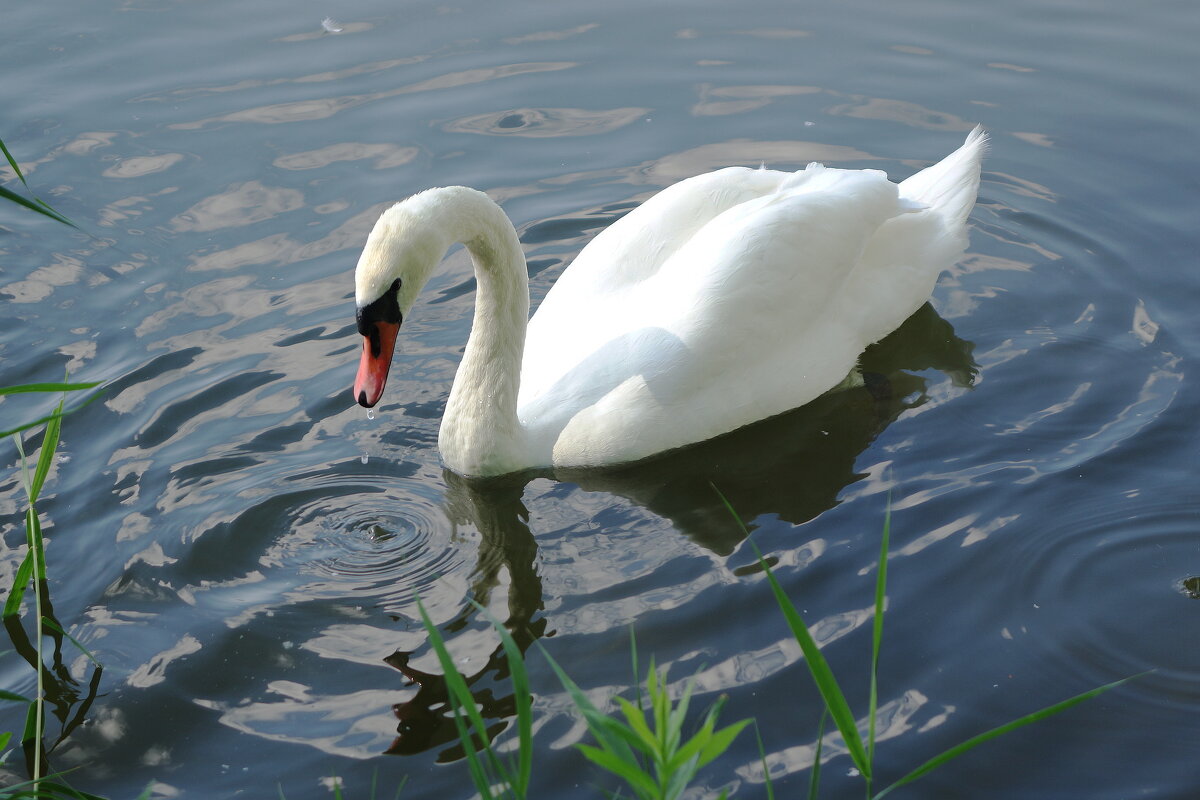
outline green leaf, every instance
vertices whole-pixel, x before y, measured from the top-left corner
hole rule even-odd
[[[57,632],[65,637],[71,642],[97,667],[103,667],[100,663],[90,651],[75,638],[58,624],[57,621],[49,617],[43,616],[42,621],[43,625]]]
[[[978,735],[933,757],[874,796],[874,800],[879,800],[895,789],[912,782],[949,761],[984,743],[1016,729],[1059,713],[1098,695],[1116,688],[1147,673],[1141,673],[1102,686],[1080,694]]]
[[[27,182],[17,162],[4,143],[0,138],[0,150],[4,155],[20,181],[28,188]]]
[[[24,393],[49,393],[84,390],[98,386],[102,382],[71,383],[67,382],[58,382],[56,383],[45,383],[25,384],[0,388],[0,395],[4,395]]]
[[[703,767],[722,754],[729,748],[734,740],[752,720],[746,719],[734,723],[714,733],[711,739],[700,752],[699,757],[698,767]]]
[[[12,588],[4,606],[3,616],[7,618],[19,614],[25,591],[33,574],[34,562],[33,552],[30,548],[26,553],[17,571]]]
[[[572,701],[583,716],[594,736],[608,749],[618,754],[623,760],[636,763],[636,759],[632,751],[624,740],[614,737],[612,733],[604,728],[601,721],[607,719],[593,704],[548,652],[539,640],[537,644],[544,657],[568,693]]]
[[[59,401],[55,411],[57,415],[47,422],[31,488],[29,500],[30,504],[35,503],[39,497],[41,489],[52,465],[59,441],[61,429],[61,416],[63,412],[63,401]]]
[[[695,683],[695,677],[691,677],[685,684],[684,692],[672,709],[668,691],[664,682],[663,689],[664,702],[668,711],[666,728],[663,739],[664,745],[663,750],[666,754],[674,751],[679,747],[684,722],[694,689]]]
[[[0,186],[0,195],[40,213],[44,214],[66,224],[77,227],[66,218],[56,212],[46,203],[35,197],[34,201],[29,201]],[[16,160],[11,154],[1,139],[0,141],[0,150],[22,184],[28,191],[32,192]]]
[[[46,578],[46,568],[43,537],[39,518],[35,509],[31,504],[26,510],[27,542],[34,555],[34,575],[37,580],[44,582]]]
[[[668,771],[676,770],[693,758],[699,759],[699,754],[712,740],[714,733],[716,719],[715,706],[708,714],[700,728],[692,737],[674,752],[670,759],[666,762],[665,766]],[[700,767],[698,762],[696,768]]]
[[[0,689],[0,700],[28,703],[33,701],[21,695],[7,690]],[[0,750],[4,747],[0,742]]]
[[[74,228],[79,228],[72,221],[47,205],[38,201],[33,201],[25,198],[3,187],[0,187],[0,197],[7,199],[31,210]]]
[[[803,620],[778,582],[758,547],[749,537],[749,533],[736,511],[716,486],[710,483],[714,491],[747,538],[765,572],[777,602],[791,630],[805,657],[805,661],[829,712],[842,735],[848,750],[860,773],[869,780],[871,776],[871,767],[854,719],[849,707],[832,671],[809,633]]]
[[[80,410],[89,405],[96,399],[101,396],[102,392],[95,392],[85,400],[69,409],[62,411],[56,411],[48,415],[27,423],[23,424],[11,429],[0,431],[0,437],[9,436],[31,428],[36,427],[42,424]]]
[[[626,719],[629,727],[636,737],[651,748],[656,744],[656,738],[646,722],[644,712],[626,699],[618,697],[617,702]],[[652,752],[648,748],[646,752]]]
[[[844,695],[832,671],[800,615],[782,588],[765,559],[755,544],[751,543],[770,584],[777,602],[791,630],[805,657],[805,661],[829,712],[844,740],[850,754],[861,774],[868,780],[871,776],[871,767],[855,721]]]
[[[470,720],[479,738],[479,748],[484,750],[489,762],[506,783],[512,785],[503,766],[490,746],[485,726],[474,699],[463,677],[454,664],[445,644],[419,598],[417,602],[418,610],[444,674],[448,696],[452,709],[457,730],[467,758],[473,781],[481,795],[486,798],[492,798],[491,783],[476,753],[476,745],[464,717]]]
[[[810,779],[808,800],[817,800],[821,765],[821,755],[823,747],[824,734],[826,722],[828,718],[828,710],[824,709],[820,718],[814,750],[814,756]]]
[[[514,692],[514,699],[517,715],[518,743],[518,764],[513,788],[518,796],[523,797],[527,795],[531,777],[533,752],[532,745],[532,695],[522,652],[505,626],[496,619],[481,605],[476,601],[470,601],[489,621],[498,634],[507,658]]]
[[[767,758],[759,729],[755,719],[754,724],[755,736],[762,766],[767,798],[767,800],[775,800],[772,782]],[[810,800],[815,800],[815,796],[810,796]]]
[[[656,797],[658,793],[658,786],[651,776],[634,763],[627,761],[610,751],[583,744],[576,744],[577,749],[587,758],[601,768],[625,780],[636,793],[643,797]]]
[[[867,756],[868,763],[874,764],[873,760],[876,738],[876,722],[878,695],[877,681],[879,657],[881,647],[887,573],[890,533],[891,504],[889,491],[885,514],[876,583],[872,640],[872,648],[868,710],[868,733]]]
[[[32,742],[36,735],[38,718],[41,707],[39,703],[31,702],[27,709],[25,723],[25,727],[22,736],[22,742]]]

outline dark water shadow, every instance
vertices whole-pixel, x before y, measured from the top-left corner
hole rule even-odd
[[[767,513],[798,526],[836,505],[843,489],[865,476],[854,469],[857,458],[886,427],[900,415],[927,402],[928,379],[919,373],[932,369],[948,375],[956,386],[971,387],[978,370],[972,357],[973,345],[955,335],[952,326],[926,304],[896,331],[866,351],[860,359],[861,381],[823,396],[805,406],[714,439],[633,464],[611,469],[537,471],[490,479],[466,479],[447,470],[445,508],[453,524],[474,526],[481,536],[470,596],[484,607],[505,572],[509,577],[507,617],[503,620],[522,652],[546,632],[546,620],[537,616],[544,606],[535,539],[522,498],[526,485],[537,477],[573,483],[588,492],[605,492],[623,497],[666,519],[695,542],[719,555],[729,555],[745,537],[712,487],[717,486],[746,524]],[[463,757],[450,712],[444,676],[414,670],[408,663],[413,651],[397,651],[385,660],[420,688],[412,699],[392,707],[398,721],[397,736],[387,754],[412,754],[450,743],[439,756],[439,762]],[[514,711],[512,696],[496,697],[492,686],[510,672],[503,649],[497,646],[481,668],[464,677],[471,689],[492,736],[503,730]],[[477,616],[474,607],[467,604],[460,615],[442,627],[448,634],[463,629]]]

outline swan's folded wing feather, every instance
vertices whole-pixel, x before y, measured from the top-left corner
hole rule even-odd
[[[641,301],[658,306],[657,311],[643,305],[641,313],[670,321],[670,326],[688,345],[731,353],[730,358],[745,358],[745,353],[734,354],[730,342],[769,347],[779,340],[804,335],[834,302],[878,229],[890,219],[910,212],[909,206],[900,202],[896,187],[881,172],[833,170],[815,166],[797,174],[808,178],[794,183],[786,192],[745,203],[714,219],[674,255],[647,286]]]
[[[606,344],[629,334],[634,336],[645,320],[630,317],[629,309],[644,292],[642,285],[656,274],[666,261],[717,216],[731,208],[774,191],[789,173],[733,167],[693,177],[666,188],[598,234],[556,281],[530,321],[526,341],[521,384],[522,403],[549,390],[569,368],[600,351],[613,352]]]
[[[714,218],[731,208],[750,200],[772,193],[789,174],[776,171],[731,167],[689,178],[662,190],[599,233],[576,258],[552,288],[542,305],[577,301],[574,294],[581,292],[609,292],[622,290],[650,277],[681,247]]]
[[[523,420],[534,420],[562,446],[569,435],[572,447],[624,449],[606,456],[629,459],[713,436],[805,403],[837,383],[848,372],[861,349],[831,310],[873,236],[884,222],[909,210],[883,174],[818,169],[786,193],[752,200],[717,216],[674,253],[655,274],[618,298],[603,297],[599,305],[580,304],[572,327],[580,335],[557,350],[558,362],[525,362],[520,413]],[[590,337],[588,330],[602,329],[604,334]],[[524,383],[532,375],[537,389]]]

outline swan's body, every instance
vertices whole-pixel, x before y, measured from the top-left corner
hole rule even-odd
[[[713,437],[805,404],[836,385],[852,370],[862,349],[894,330],[929,298],[938,275],[960,257],[966,246],[966,219],[975,201],[986,136],[977,128],[958,151],[897,186],[881,171],[828,169],[816,164],[796,173],[732,167],[682,181],[658,194],[596,236],[561,276],[526,327],[528,296],[525,262],[515,230],[498,206],[481,193],[463,186],[428,190],[392,207],[380,217],[365,246],[355,274],[360,333],[367,337],[354,394],[361,404],[373,407],[382,393],[398,325],[451,243],[464,242],[475,265],[478,287],[474,325],[445,410],[438,443],[446,466],[462,475],[495,475],[533,467],[589,467],[623,463]]]

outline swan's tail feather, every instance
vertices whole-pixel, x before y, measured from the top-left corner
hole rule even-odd
[[[938,163],[919,172],[899,184],[901,197],[915,200],[937,210],[951,225],[961,225],[965,222],[975,202],[979,186],[981,162],[988,149],[988,136],[981,126],[976,126],[967,137],[963,145]]]

